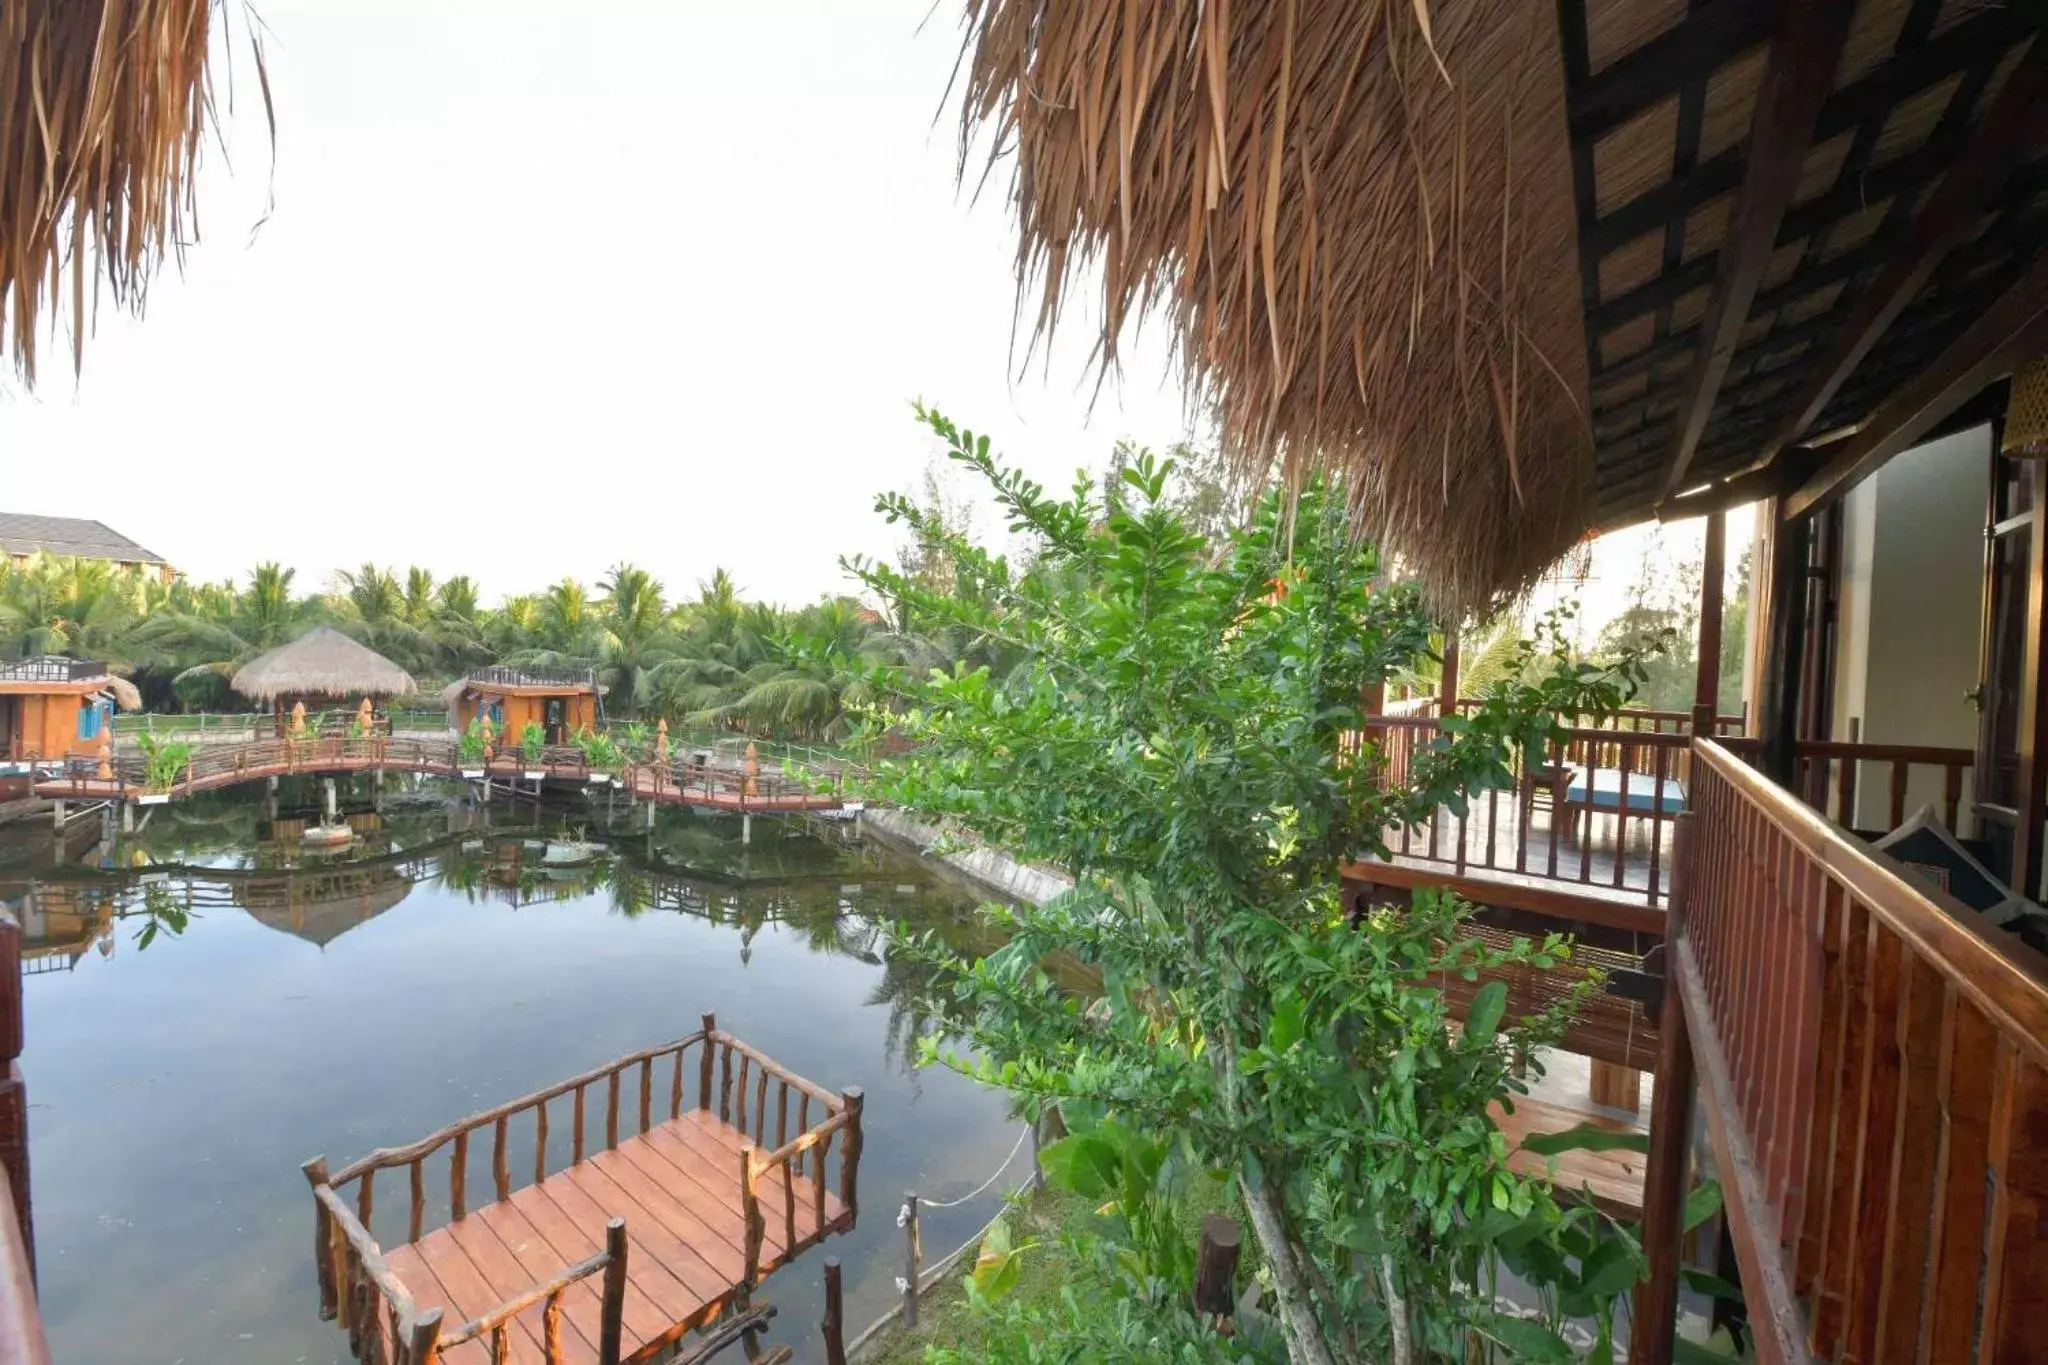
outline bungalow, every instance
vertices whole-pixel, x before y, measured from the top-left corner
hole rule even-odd
[[[565,744],[578,732],[597,729],[602,723],[601,692],[593,668],[496,665],[475,670],[444,692],[457,731],[466,731],[472,723],[488,717],[494,734],[514,743],[529,723],[542,726],[547,744]]]

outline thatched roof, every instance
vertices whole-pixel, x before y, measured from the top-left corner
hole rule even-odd
[[[132,682],[125,678],[110,674],[106,683],[106,687],[120,710],[131,712],[142,710],[142,699],[139,691]]]
[[[74,366],[102,291],[116,304],[136,308],[166,247],[193,235],[195,170],[205,125],[226,102],[214,100],[205,72],[214,28],[216,0],[11,0],[0,8],[0,156],[0,302],[7,312],[0,340],[24,380],[33,383],[38,340],[48,333],[47,307],[59,303],[70,313]],[[247,35],[256,56],[256,86],[268,106],[268,84],[254,24]]]
[[[1799,0],[1361,0],[1232,0],[965,0],[963,146],[987,146],[1010,183],[1018,224],[1020,301],[1043,333],[1077,287],[1102,288],[1100,356],[1114,364],[1119,330],[1149,308],[1172,326],[1194,400],[1215,406],[1229,450],[1255,469],[1338,465],[1355,476],[1362,525],[1394,546],[1450,608],[1517,589],[1588,529],[1775,495],[1797,516],[1945,420],[1974,420],[1965,402],[2011,368],[2048,273],[2048,4],[1859,0],[1847,7]]]
[[[324,947],[347,932],[401,904],[412,890],[411,882],[389,868],[289,874],[242,883],[237,897],[250,915],[265,926]]]
[[[1037,328],[1055,323],[1070,285],[1097,268],[1105,280],[1102,355],[1113,364],[1124,321],[1155,303],[1173,320],[1190,389],[1217,406],[1227,445],[1240,459],[1297,475],[1316,463],[1343,466],[1355,476],[1363,525],[1396,546],[1447,601],[1468,601],[1526,582],[1573,542],[1589,521],[1592,462],[1584,343],[1574,262],[1570,164],[1554,6],[1519,0],[1433,0],[1429,5],[1243,1],[1230,6],[1168,4],[1161,0],[969,0],[969,71],[963,137],[994,129],[1015,153],[1020,285],[1036,291]]]
[[[396,696],[414,691],[415,680],[400,666],[335,629],[321,625],[292,642],[263,654],[242,667],[231,679],[232,688],[243,695],[264,701],[293,696]]]

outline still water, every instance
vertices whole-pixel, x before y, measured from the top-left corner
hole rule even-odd
[[[860,1226],[771,1277],[762,1296],[781,1310],[770,1339],[816,1361],[823,1257],[844,1262],[850,1323],[857,1329],[887,1309],[902,1256],[894,1209],[905,1188],[942,1200],[974,1190],[1004,1161],[1019,1134],[1000,1097],[941,1071],[912,1072],[903,1056],[921,971],[892,954],[887,926],[898,920],[966,935],[973,894],[921,865],[827,827],[760,818],[743,846],[737,819],[662,808],[652,829],[598,797],[480,806],[455,789],[430,785],[353,794],[359,842],[344,855],[303,855],[297,837],[317,793],[287,784],[272,808],[258,787],[157,808],[139,834],[56,849],[13,832],[0,851],[0,901],[23,921],[34,1225],[43,1305],[57,1361],[249,1365],[347,1360],[344,1334],[316,1317],[311,1199],[299,1165],[319,1153],[336,1166],[378,1146],[404,1144],[454,1119],[691,1030],[702,1013],[820,1085],[867,1091]],[[934,1257],[969,1237],[999,1206],[993,1193],[927,1218],[926,1246]],[[595,845],[585,867],[543,867],[550,843]]]

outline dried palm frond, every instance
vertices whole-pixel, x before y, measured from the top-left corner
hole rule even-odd
[[[34,383],[38,339],[46,310],[60,308],[70,314],[75,368],[103,285],[116,304],[137,309],[164,251],[183,242],[195,217],[194,176],[205,126],[217,115],[207,75],[216,0],[8,0],[0,6],[0,309],[0,349],[11,345],[15,367],[26,384]],[[268,114],[268,78],[253,21],[249,37]]]
[[[1589,522],[1592,462],[1570,157],[1554,6],[1507,0],[967,0],[961,166],[984,137],[996,158],[1013,155],[1020,305],[1036,307],[1034,339],[1057,325],[1065,294],[1099,270],[1104,294],[1100,363],[1113,366],[1125,322],[1156,306],[1173,322],[1190,393],[1219,412],[1227,448],[1250,468],[1293,479],[1324,463],[1352,473],[1361,525],[1396,548],[1448,609],[1481,604],[1528,584]]]

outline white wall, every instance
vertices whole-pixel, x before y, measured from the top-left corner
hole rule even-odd
[[[1847,495],[1845,513],[1833,735],[1846,740],[1856,719],[1864,742],[1974,748],[1978,738],[1977,712],[1965,697],[1979,682],[1980,623],[1990,432],[1986,425],[1913,449],[1894,459]],[[1890,768],[1865,763],[1859,777],[1857,827],[1888,828]],[[1907,795],[1907,815],[1924,802],[1942,805],[1942,775],[1936,768],[1915,767]],[[1972,833],[1966,777],[1961,818],[1964,833]]]

